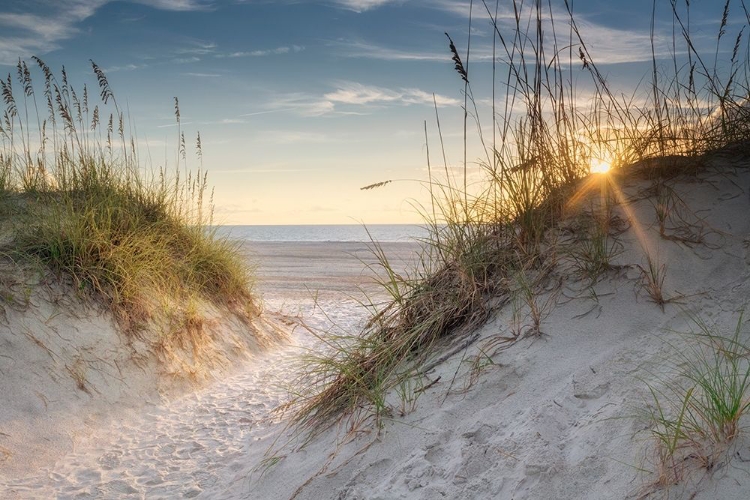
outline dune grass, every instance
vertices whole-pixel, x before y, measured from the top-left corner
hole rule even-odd
[[[698,317],[693,317],[694,331],[683,335],[676,366],[679,370],[675,377],[658,386],[650,384],[651,401],[649,419],[652,423],[651,432],[656,442],[655,452],[659,469],[657,484],[664,487],[680,482],[697,469],[711,470],[727,447],[742,432],[740,421],[750,408],[750,365],[747,360],[750,349],[746,340],[747,325],[743,323],[743,314],[740,314],[734,331],[729,335],[723,334]]]
[[[484,128],[472,88],[473,74],[469,65],[469,49],[463,57],[449,35],[448,54],[464,88],[464,161],[457,170],[447,163],[436,105],[436,117],[443,162],[442,169],[433,167],[426,127],[429,206],[420,208],[429,232],[420,264],[407,277],[395,273],[376,244],[374,248],[387,277],[382,283],[391,300],[383,307],[372,307],[372,316],[362,333],[330,340],[328,352],[307,358],[307,371],[301,378],[300,388],[289,406],[298,429],[314,434],[342,421],[352,430],[369,420],[379,423],[392,412],[386,395],[396,387],[404,403],[412,399],[402,393],[408,379],[421,376],[439,351],[463,344],[461,339],[516,295],[532,308],[532,326],[522,331],[538,335],[544,308],[534,302],[535,287],[527,276],[539,275],[560,253],[554,240],[546,236],[586,194],[602,189],[601,206],[593,211],[572,254],[581,275],[594,282],[609,268],[620,247],[616,239],[619,224],[607,210],[606,176],[589,175],[591,164],[609,160],[615,168],[636,164],[642,168],[620,170],[654,178],[656,182],[700,168],[702,155],[732,145],[746,149],[750,135],[750,110],[748,103],[748,56],[743,44],[744,31],[733,24],[737,36],[728,35],[727,3],[721,15],[714,47],[698,47],[689,30],[689,2],[672,2],[670,18],[674,25],[671,59],[658,56],[657,39],[652,35],[653,65],[646,84],[628,96],[613,88],[597,65],[596,52],[588,47],[569,2],[564,1],[554,10],[550,2],[512,2],[514,17],[509,27],[498,13],[498,2],[472,1],[474,17],[481,15],[493,30],[491,134]],[[662,292],[664,270],[651,260],[644,285],[660,307],[665,301]],[[474,118],[481,151],[477,166],[470,169],[467,157],[468,118]],[[665,220],[675,215],[675,198],[664,188],[656,208],[666,238]],[[493,345],[504,348],[524,336],[519,334],[498,339]],[[469,182],[469,169],[479,173],[481,181]],[[750,21],[744,2],[735,7]],[[381,188],[394,180],[389,179],[366,188]],[[457,179],[450,172],[461,171]]]
[[[231,308],[242,315],[255,314],[250,271],[231,243],[205,228],[212,224],[212,202],[205,173],[188,171],[185,137],[180,128],[179,104],[175,98],[179,150],[175,166],[168,172],[166,165],[153,169],[140,161],[137,143],[124,113],[120,108],[103,70],[91,62],[99,96],[92,96],[87,85],[77,94],[64,69],[57,76],[41,59],[33,60],[44,81],[39,89],[32,79],[33,68],[19,60],[15,74],[0,82],[5,108],[0,126],[0,219],[9,235],[1,252],[20,264],[39,264],[66,283],[81,297],[112,311],[122,330],[133,335],[163,316],[166,304],[178,309],[196,299]],[[199,161],[202,154],[199,134],[195,144]]]

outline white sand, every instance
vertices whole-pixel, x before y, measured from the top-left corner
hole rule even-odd
[[[556,499],[687,498],[704,499],[746,499],[750,490],[750,440],[744,435],[720,456],[709,475],[699,470],[667,491],[651,488],[657,470],[647,420],[642,417],[649,395],[645,382],[668,376],[681,338],[670,331],[690,331],[692,313],[731,334],[740,312],[750,301],[750,173],[747,162],[737,171],[730,159],[722,159],[697,179],[681,180],[674,187],[693,213],[685,216],[705,233],[707,244],[691,246],[659,238],[651,201],[636,196],[649,182],[629,182],[624,194],[635,199],[627,206],[634,225],[620,237],[625,249],[616,259],[623,267],[594,286],[597,299],[579,281],[563,275],[563,292],[542,326],[545,336],[525,340],[500,353],[467,390],[470,357],[491,337],[508,333],[515,323],[508,307],[481,330],[482,338],[465,352],[455,356],[429,374],[430,380],[441,379],[418,397],[415,410],[386,421],[381,433],[362,433],[343,443],[343,432],[328,431],[302,449],[287,447],[277,453],[278,462],[261,475],[257,469],[268,449],[288,438],[270,410],[285,397],[277,386],[291,379],[291,358],[303,348],[315,348],[314,341],[297,329],[292,345],[252,361],[242,372],[179,399],[155,404],[92,427],[55,464],[2,475],[0,479],[0,498],[158,498],[287,499],[296,494],[301,499],[424,499],[443,498]],[[638,265],[646,265],[636,227],[646,235],[647,245],[668,265],[665,295],[684,297],[677,303],[667,304],[664,312],[650,301],[640,285]],[[300,287],[280,279],[265,290],[272,307],[281,306],[322,327],[325,319]],[[353,325],[362,317],[354,302],[343,300],[339,286],[345,278],[340,276],[323,286],[320,303],[338,323]],[[8,421],[2,421],[0,432],[7,433]],[[1,366],[4,378],[10,366]],[[33,425],[27,432],[41,432]]]
[[[270,342],[279,335],[273,324],[273,316],[255,321],[250,325],[209,305],[204,308],[203,338],[200,345],[187,342],[184,346],[155,343],[159,332],[145,332],[137,336],[120,334],[111,315],[94,308],[86,308],[72,294],[53,282],[30,285],[26,274],[5,263],[2,271],[4,300],[0,304],[0,395],[0,498],[14,497],[13,489],[6,491],[7,485],[24,475],[50,467],[76,449],[85,438],[114,418],[116,422],[140,413],[144,407],[156,407],[223,375],[235,372],[238,366],[260,351],[259,343]],[[8,299],[6,293],[12,293],[14,299]],[[200,350],[205,356],[195,356]]]

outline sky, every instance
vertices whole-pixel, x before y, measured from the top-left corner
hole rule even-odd
[[[443,164],[436,118],[436,102],[448,165],[462,166],[463,82],[454,71],[446,31],[464,55],[469,33],[469,1],[453,0],[1,0],[0,5],[0,73],[12,72],[19,58],[41,57],[55,71],[64,66],[73,85],[96,86],[89,60],[95,61],[105,72],[119,103],[125,103],[145,161],[157,167],[174,160],[177,140],[173,97],[179,97],[182,129],[190,146],[199,131],[202,142],[202,163],[215,190],[216,222],[228,224],[292,224],[411,223],[421,221],[418,206],[426,204],[427,146],[434,164]],[[634,88],[651,67],[650,28],[651,0],[572,0],[573,10],[597,65],[623,92]],[[492,29],[481,0],[473,6],[469,71],[483,129],[492,125],[486,102],[491,98]],[[715,37],[724,1],[691,2],[693,27],[698,41]],[[673,28],[670,17],[654,25],[659,57],[667,57]],[[500,29],[510,29],[511,0],[499,0]],[[562,30],[566,30],[563,2],[551,0]],[[470,143],[469,168],[475,168],[483,153]],[[734,3],[729,22],[744,21],[744,12]],[[361,190],[363,186],[387,180],[395,181],[379,189]],[[576,65],[573,78],[585,80],[589,74]],[[200,160],[190,154],[189,166],[199,168]],[[668,1],[657,1],[663,11]]]

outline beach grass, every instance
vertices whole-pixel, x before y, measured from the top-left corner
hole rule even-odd
[[[179,103],[175,98],[178,152],[174,166],[153,167],[140,160],[140,151],[127,116],[119,106],[105,73],[92,61],[93,74],[96,79],[95,93],[85,84],[77,93],[64,68],[56,75],[42,60],[35,58],[31,66],[19,60],[15,74],[0,82],[5,108],[0,125],[0,216],[5,233],[2,254],[20,266],[57,278],[78,297],[112,312],[123,332],[136,335],[152,323],[164,320],[166,306],[180,310],[194,299],[230,308],[243,316],[256,313],[250,269],[231,243],[212,232],[212,197],[205,172],[188,169],[185,134],[181,129]],[[198,160],[203,159],[199,134],[195,146]],[[31,76],[41,71],[42,83],[36,85]]]
[[[744,30],[733,25],[736,35],[728,35],[727,4],[721,14],[714,46],[699,46],[689,29],[689,3],[672,2],[667,18],[677,27],[673,33],[671,57],[663,58],[652,31],[652,67],[645,84],[628,96],[613,88],[597,65],[596,52],[588,47],[570,3],[564,0],[562,14],[543,1],[513,3],[511,26],[498,15],[498,2],[471,1],[475,18],[480,13],[493,29],[491,136],[484,132],[473,90],[469,48],[463,56],[450,36],[446,58],[451,60],[464,88],[464,162],[456,168],[446,162],[437,106],[436,117],[444,168],[433,166],[426,129],[429,205],[420,209],[430,236],[426,237],[421,261],[409,275],[397,275],[375,244],[375,252],[388,278],[381,283],[391,299],[383,307],[373,307],[371,318],[360,334],[347,336],[322,354],[309,357],[299,390],[289,405],[297,428],[315,434],[343,420],[352,430],[365,421],[380,423],[389,414],[387,392],[397,387],[403,403],[413,399],[402,394],[406,379],[422,376],[439,353],[465,344],[460,341],[515,296],[530,307],[532,324],[522,331],[537,334],[548,304],[534,300],[538,289],[527,276],[539,275],[567,250],[580,277],[594,283],[609,270],[621,247],[616,238],[623,222],[611,214],[614,181],[629,176],[645,177],[661,187],[655,208],[663,238],[684,241],[695,234],[668,233],[666,223],[680,218],[679,200],[665,185],[669,179],[701,170],[703,156],[726,147],[746,150],[750,134],[748,58],[743,42]],[[563,249],[550,234],[585,199],[596,198],[600,199],[577,230],[576,243]],[[643,274],[646,291],[657,305],[664,307],[663,283],[666,269],[650,256]],[[467,139],[470,119],[475,119],[482,150],[475,169],[481,174],[481,182],[468,182]],[[525,336],[516,333],[492,344],[504,348]],[[591,166],[610,163],[614,173],[592,174]],[[367,187],[382,188],[394,180],[390,179]],[[690,224],[678,219],[677,225],[684,229]],[[581,73],[589,77],[585,84],[579,83]]]
[[[750,365],[747,360],[750,349],[745,340],[747,326],[740,313],[734,331],[727,335],[710,326],[700,317],[692,316],[693,331],[682,335],[674,376],[648,385],[652,399],[649,406],[650,431],[656,442],[655,454],[659,468],[657,486],[666,487],[684,480],[695,470],[711,470],[741,431],[740,421],[750,408]]]

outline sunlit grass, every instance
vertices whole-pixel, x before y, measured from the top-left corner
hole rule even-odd
[[[747,114],[733,111],[748,95],[748,55],[739,51],[745,46],[726,37],[726,15],[722,20],[716,44],[734,46],[729,64],[714,59],[712,67],[696,50],[687,25],[682,33],[675,31],[674,46],[690,54],[692,66],[676,60],[664,67],[655,59],[651,84],[636,95],[624,97],[614,92],[596,64],[573,14],[568,10],[566,36],[556,32],[543,3],[514,1],[515,28],[500,27],[488,3],[481,3],[494,28],[495,50],[491,87],[509,89],[508,94],[492,94],[492,139],[484,135],[467,60],[450,39],[449,54],[464,88],[464,145],[470,129],[465,118],[474,117],[485,152],[479,161],[483,182],[467,182],[468,164],[450,165],[443,153],[440,167],[434,167],[429,152],[444,149],[438,115],[438,148],[433,147],[426,135],[430,205],[421,209],[429,231],[420,265],[408,276],[387,272],[391,279],[382,284],[392,299],[382,307],[374,307],[370,322],[359,336],[350,335],[345,349],[335,348],[311,361],[310,372],[315,375],[303,381],[302,396],[294,400],[295,420],[303,429],[316,431],[346,417],[359,424],[368,414],[378,421],[387,413],[385,393],[402,384],[405,377],[419,376],[432,354],[450,342],[454,343],[512,297],[512,278],[522,271],[537,274],[553,267],[560,249],[548,236],[571,207],[579,207],[587,197],[596,198],[589,223],[581,224],[572,255],[580,276],[593,283],[611,269],[622,245],[616,240],[617,223],[608,208],[610,203],[623,203],[616,173],[621,166],[648,165],[651,159],[670,158],[653,177],[677,175],[703,155],[721,148],[750,140],[750,121]],[[581,103],[572,68],[591,77],[592,99]],[[653,268],[650,292],[660,307],[666,301],[660,291],[665,270]],[[642,224],[632,219],[632,226],[643,248],[649,251]],[[672,22],[682,25],[686,8],[673,3]],[[507,347],[523,335],[499,337],[497,343]],[[523,332],[538,333],[541,314]],[[534,305],[534,286],[525,290],[526,303]],[[622,169],[622,175],[644,173],[636,169]],[[386,258],[380,254],[382,267],[392,271]],[[579,47],[574,51],[560,51],[559,47]],[[508,72],[497,76],[499,67]]]
[[[92,62],[98,90],[91,95],[87,85],[77,91],[69,82],[65,69],[56,75],[42,60],[34,60],[43,77],[41,87],[32,80],[33,68],[19,60],[15,74],[0,82],[5,109],[0,126],[0,217],[10,236],[5,233],[3,253],[24,264],[40,264],[44,273],[53,273],[79,297],[96,302],[111,311],[123,330],[135,334],[155,320],[164,319],[164,305],[179,311],[195,299],[248,312],[254,309],[249,269],[232,245],[204,228],[212,224],[212,195],[204,172],[191,172],[187,166],[187,144],[180,126],[179,106],[175,98],[175,115],[178,127],[176,142],[179,148],[173,169],[148,167],[139,160],[137,143],[102,70]],[[202,154],[199,135],[195,141],[198,161]]]

